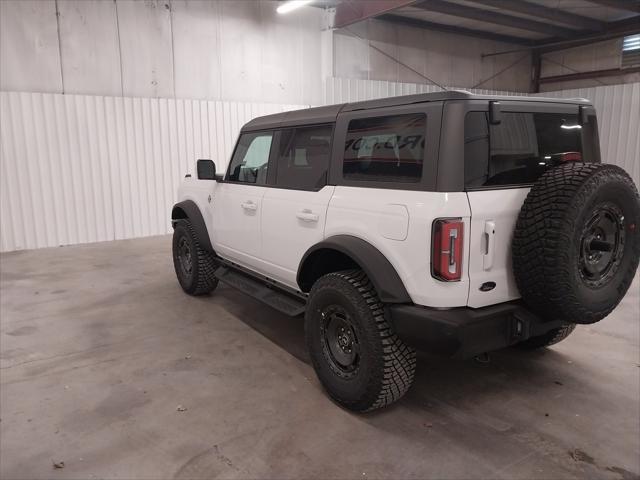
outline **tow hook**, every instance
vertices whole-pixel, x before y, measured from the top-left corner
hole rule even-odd
[[[490,355],[488,352],[484,352],[486,353],[483,353],[474,357],[475,361],[477,361],[479,363],[485,364],[490,363],[491,359]]]

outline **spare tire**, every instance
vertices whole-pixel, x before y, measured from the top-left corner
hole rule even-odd
[[[640,258],[640,199],[633,181],[625,171],[614,165],[571,162],[548,171],[535,183],[524,202],[516,224],[512,248],[513,268],[517,286],[524,301],[530,309],[546,320],[559,319],[569,323],[588,324],[595,323],[607,316],[621,301],[633,280]]]

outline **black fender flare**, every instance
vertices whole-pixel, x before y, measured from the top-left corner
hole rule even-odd
[[[349,235],[335,235],[324,240],[309,248],[305,253],[299,265],[297,276],[297,282],[302,291],[310,291],[309,282],[305,281],[305,277],[310,273],[310,265],[314,255],[321,255],[321,250],[331,250],[339,252],[349,257],[365,272],[373,284],[381,301],[385,303],[411,303],[412,301],[402,281],[394,267],[384,255],[373,245],[357,237]]]
[[[200,246],[207,251],[215,253],[213,249],[205,222],[201,212],[199,208],[195,202],[191,200],[185,200],[174,205],[171,213],[172,224],[175,224],[175,221],[182,219],[188,219],[192,226],[198,239]]]

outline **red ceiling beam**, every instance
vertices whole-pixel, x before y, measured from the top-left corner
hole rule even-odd
[[[334,24],[334,28],[340,28],[348,26],[355,23],[387,13],[399,8],[407,6],[415,2],[417,0],[344,0],[336,6],[336,10]]]

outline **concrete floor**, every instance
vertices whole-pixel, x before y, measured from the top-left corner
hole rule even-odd
[[[596,325],[579,327],[567,341],[551,349],[532,353],[510,350],[492,354],[490,362],[452,361],[420,354],[415,386],[398,405],[371,414],[355,415],[336,407],[324,394],[309,363],[303,343],[302,319],[290,319],[228,288],[220,287],[211,297],[193,298],[182,293],[172,271],[169,236],[6,254],[1,255],[1,319],[0,474],[2,478],[413,478],[639,478],[640,426],[639,289],[637,279],[623,303],[608,319]],[[54,469],[53,462],[64,462],[64,469]]]

